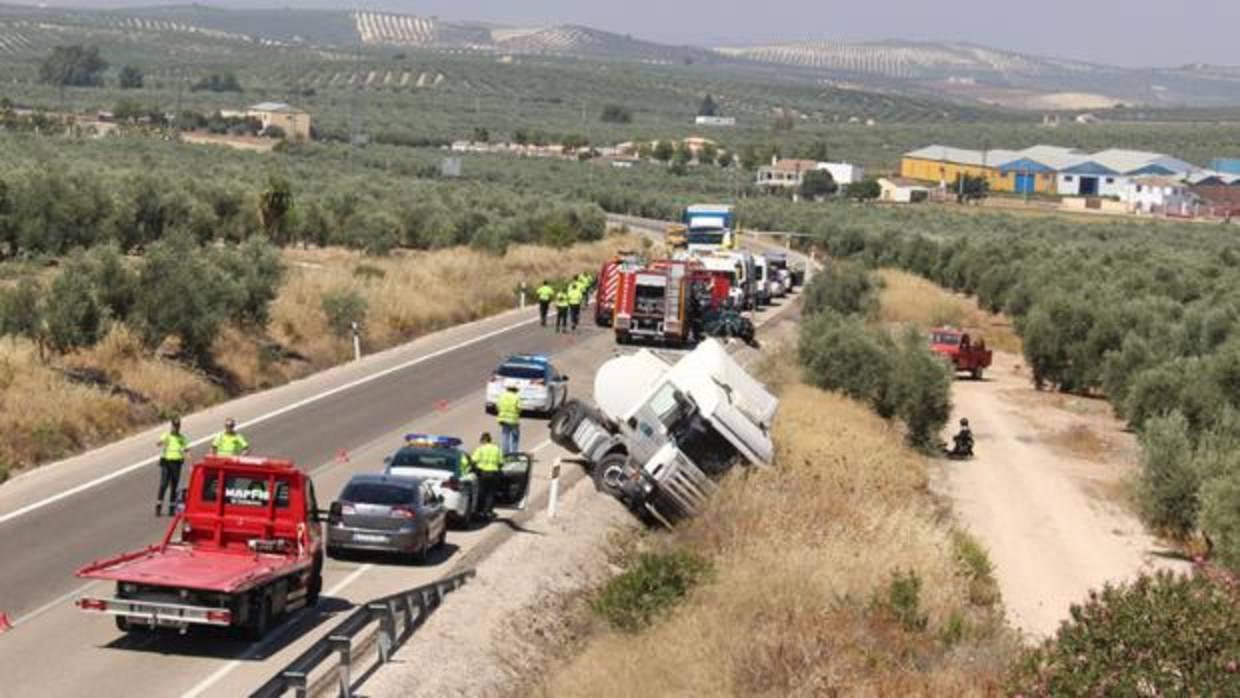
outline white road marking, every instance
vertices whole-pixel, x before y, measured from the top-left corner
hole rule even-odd
[[[242,664],[251,661],[259,655],[260,651],[268,642],[273,641],[279,637],[282,630],[278,629],[265,639],[251,646],[240,658],[229,661],[199,683],[183,694],[182,698],[198,698]],[[333,587],[324,593],[329,596],[334,596],[350,585],[367,572],[373,568],[373,564],[366,564],[355,570]],[[293,617],[281,627],[287,628],[297,619]]]
[[[501,328],[412,360],[303,399],[237,425],[241,429],[261,423],[334,395],[341,393],[472,345],[491,339],[497,336],[537,322],[537,317],[529,319]],[[153,456],[55,495],[0,516],[0,524],[3,524],[126,475],[156,462],[158,458]],[[192,442],[189,447],[194,448],[206,443],[214,437],[207,436]]]

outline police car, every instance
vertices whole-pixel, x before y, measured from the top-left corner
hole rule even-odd
[[[385,459],[385,472],[388,476],[415,478],[426,483],[435,494],[442,498],[442,505],[451,523],[465,526],[474,516],[478,507],[478,484],[475,476],[468,474],[468,460],[459,438],[424,434],[406,434],[404,445],[391,456]]]
[[[519,396],[522,411],[551,414],[568,400],[568,378],[557,371],[546,355],[514,355],[505,360],[493,373],[486,389],[486,412],[495,413],[498,398],[510,385],[519,388]]]

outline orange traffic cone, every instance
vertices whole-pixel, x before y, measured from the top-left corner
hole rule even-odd
[[[448,402],[445,400],[440,400],[435,403],[435,407],[436,411],[443,412],[447,410],[448,406]]]
[[[12,625],[6,613],[0,612],[0,633],[3,633],[12,629]]]
[[[346,449],[339,449],[336,456],[336,462],[339,464],[347,463],[350,462],[349,456]]]

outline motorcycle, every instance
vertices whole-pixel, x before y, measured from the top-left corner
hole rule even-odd
[[[953,446],[949,449],[944,447],[944,455],[948,458],[954,460],[968,460],[973,458],[974,454],[974,441],[971,434],[958,434],[953,440]]]

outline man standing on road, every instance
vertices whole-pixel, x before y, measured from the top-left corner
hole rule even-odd
[[[515,385],[509,385],[503,394],[497,398],[497,420],[501,427],[502,453],[506,455],[518,452],[520,432],[520,418],[521,410],[520,405],[519,388]]]
[[[177,495],[181,470],[186,458],[189,454],[188,441],[181,431],[181,422],[179,418],[172,418],[170,430],[161,436],[157,445],[162,450],[159,462],[160,472],[160,480],[155,511],[157,517],[162,515],[162,501],[166,490],[170,515],[176,511],[175,502]]]
[[[547,324],[547,318],[550,305],[555,295],[555,291],[553,287],[549,285],[548,281],[544,280],[542,284],[536,291],[536,295],[539,305],[540,323],[544,328]]]
[[[223,457],[232,457],[249,454],[250,446],[246,438],[235,430],[235,420],[228,418],[225,422],[224,432],[216,436],[211,445],[212,455]]]
[[[584,292],[579,281],[574,281],[568,286],[567,297],[571,322],[571,328],[574,333],[577,330],[579,322],[581,309],[584,296]]]
[[[470,456],[476,471],[479,485],[479,503],[478,514],[488,518],[494,517],[494,506],[495,492],[501,476],[504,456],[500,448],[493,443],[490,433],[485,432],[479,437],[480,444]]]
[[[561,291],[556,294],[555,299],[556,310],[557,314],[556,319],[556,333],[567,332],[568,328],[569,308],[569,303],[567,291]]]

